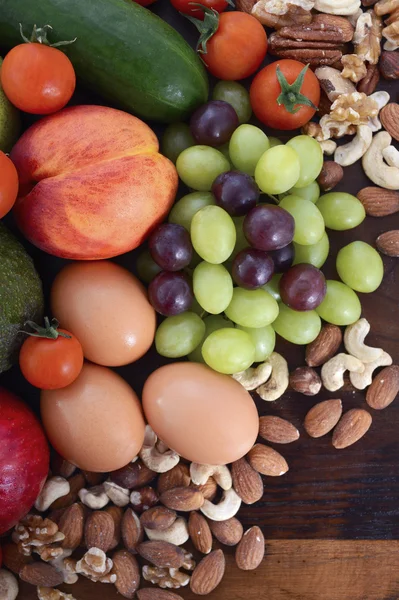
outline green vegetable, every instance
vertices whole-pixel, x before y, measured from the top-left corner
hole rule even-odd
[[[89,87],[117,105],[142,117],[163,122],[173,122],[188,116],[196,107],[208,99],[208,82],[205,70],[199,58],[178,32],[157,16],[131,0],[0,0],[0,37],[2,46],[10,47],[21,43],[19,23],[23,23],[24,31],[32,30],[35,24],[39,26],[49,24],[54,28],[49,37],[50,43],[77,38],[76,42],[63,49],[74,65],[77,76]]]
[[[44,302],[41,281],[34,267],[32,259],[28,255],[23,247],[0,220],[0,254],[1,258],[0,265],[0,373],[8,369],[17,361],[19,350],[25,338],[23,334],[19,333],[23,328],[25,322],[29,320],[39,322],[43,319]]]
[[[10,102],[5,95],[0,82],[0,150],[4,152],[9,152],[16,141],[19,135],[21,127],[20,116],[19,112]],[[0,69],[2,62],[2,58],[0,58]]]

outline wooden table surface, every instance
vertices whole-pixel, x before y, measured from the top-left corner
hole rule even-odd
[[[256,524],[262,528],[266,539],[266,558],[256,572],[246,573],[236,569],[232,552],[228,552],[226,577],[209,599],[225,600],[399,600],[399,467],[399,399],[383,412],[371,411],[373,418],[372,427],[365,437],[352,447],[338,451],[332,447],[330,435],[316,441],[308,437],[302,427],[304,415],[316,402],[328,398],[342,398],[345,411],[354,407],[367,408],[364,393],[353,390],[348,383],[343,390],[333,394],[324,391],[315,398],[289,392],[273,404],[256,399],[260,414],[282,415],[299,427],[301,437],[296,443],[276,448],[287,458],[290,470],[284,477],[264,478],[265,492],[262,501],[251,507],[243,507],[238,516],[246,527]],[[381,346],[392,355],[395,364],[399,364],[399,261],[384,257],[385,277],[378,291],[370,295],[360,294],[364,315],[371,323],[370,344]],[[353,240],[363,240],[372,244],[380,233],[399,227],[399,215],[378,219],[369,217],[356,229],[345,232],[328,232],[331,244],[331,254],[323,270],[328,278],[336,278],[335,261],[337,250]],[[142,361],[117,370],[139,393],[148,374],[166,361],[151,352]],[[112,586],[96,585],[82,579],[77,585],[62,588],[78,600],[113,599],[120,598]],[[25,243],[43,279],[46,294],[55,275],[65,262],[45,254]],[[158,0],[154,10],[173,25],[194,45],[197,36],[192,27],[164,0]],[[38,395],[23,379],[15,368],[0,377],[0,384],[15,391],[37,408]],[[336,189],[356,194],[362,187],[370,184],[358,164],[345,170],[345,178]],[[304,350],[278,340],[277,349],[288,358],[290,369],[304,364]],[[135,252],[114,259],[131,270],[135,270]],[[22,583],[20,598],[26,600],[36,598],[35,588]],[[398,102],[398,87],[396,83],[385,87],[391,94],[391,99]],[[181,595],[187,599],[197,598],[188,590],[180,590]],[[13,228],[12,220],[7,218],[6,223]]]

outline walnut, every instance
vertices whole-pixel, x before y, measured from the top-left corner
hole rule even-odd
[[[340,122],[347,122],[354,125],[367,124],[369,119],[377,116],[379,111],[379,107],[377,103],[373,98],[366,96],[366,94],[358,92],[340,95],[333,103],[331,109],[330,118],[335,121]]]
[[[65,559],[70,557],[74,551],[71,549],[63,549],[61,554],[54,558],[49,561],[52,566],[60,573],[62,574],[65,584],[75,584],[78,580],[78,575],[66,569],[65,564]]]
[[[57,558],[63,555],[64,551],[60,546],[54,545],[47,546],[42,546],[37,548],[33,550],[35,553],[39,554],[40,558],[45,562],[48,562]]]
[[[177,569],[167,568],[162,568],[148,565],[144,565],[142,569],[142,573],[144,580],[148,581],[164,589],[177,589],[188,585],[190,580],[190,575],[182,572]]]
[[[398,49],[399,45],[399,0],[380,0],[375,4],[374,9],[376,15],[385,17],[388,16],[385,21],[385,26],[381,33],[387,40],[384,45],[384,50],[391,51]]]
[[[357,127],[346,121],[338,122],[331,117],[331,115],[324,115],[320,120],[319,124],[312,122],[307,123],[302,129],[302,132],[307,135],[314,138],[321,143],[323,143],[333,138],[338,139],[347,135],[354,135]]]
[[[71,594],[67,594],[57,589],[50,588],[46,587],[37,587],[38,600],[76,600]]]
[[[81,559],[77,561],[71,558],[64,559],[64,567],[67,572],[83,575],[94,582],[109,583],[115,583],[117,576],[111,572],[113,567],[113,562],[103,551],[98,548],[90,548]]]
[[[19,551],[26,556],[30,556],[33,549],[51,545],[64,540],[65,536],[58,529],[58,525],[49,519],[43,519],[41,516],[29,514],[16,525],[12,537],[13,541],[18,544]]]
[[[277,29],[285,26],[305,24],[310,23],[312,19],[311,10],[314,4],[313,0],[259,0],[252,6],[251,14],[259,20],[263,25]]]
[[[373,64],[377,64],[381,53],[382,27],[382,19],[373,10],[369,10],[361,15],[357,22],[353,40],[356,55],[363,61]]]
[[[342,56],[341,62],[344,68],[342,72],[342,76],[349,79],[353,82],[356,83],[365,77],[367,73],[367,69],[365,64],[361,58],[355,54],[350,54]]]

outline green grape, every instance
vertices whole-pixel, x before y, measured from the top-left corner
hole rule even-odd
[[[345,326],[353,323],[359,319],[361,314],[361,306],[359,298],[353,290],[343,283],[333,280],[327,280],[327,293],[322,303],[315,309],[321,318],[330,323],[341,326]]]
[[[208,335],[219,329],[226,328],[234,328],[234,324],[223,316],[221,315],[211,315],[204,318],[205,329],[205,333],[201,343],[197,347],[195,350],[188,355],[188,359],[192,362],[196,362],[205,363],[204,359],[202,355],[202,347],[204,342]]]
[[[202,319],[196,314],[192,312],[185,312],[178,315],[167,317],[159,326],[156,332],[155,339],[155,344],[157,352],[161,355],[170,358],[179,358],[187,355],[195,349],[201,342],[205,333],[205,325]]]
[[[350,194],[341,192],[331,192],[320,197],[316,204],[324,219],[326,227],[335,230],[341,231],[351,229],[359,225],[364,219],[366,215],[365,210],[361,202],[354,196]]]
[[[196,298],[194,297],[190,308],[190,312],[193,312],[198,315],[203,319],[208,315],[206,314],[208,314],[198,302]]]
[[[279,314],[273,325],[275,332],[288,341],[294,344],[303,345],[310,343],[317,337],[321,329],[321,319],[315,310],[305,311],[296,311],[281,303]]]
[[[351,288],[359,292],[368,293],[375,291],[381,283],[383,278],[384,272],[382,259],[376,250],[368,244],[362,241],[355,241],[342,248],[337,255],[336,265],[338,274],[342,281]]]
[[[194,248],[199,255],[206,261],[213,264],[220,264],[227,260],[230,256],[234,248],[236,240],[236,231],[234,223],[228,213],[218,206],[206,206],[197,212],[193,217],[190,230],[192,243]]]
[[[233,296],[231,301],[225,312],[226,316],[232,321],[238,325],[253,328],[264,327],[272,323],[278,315],[279,310],[279,306],[275,299],[267,292],[263,289],[249,290],[237,287],[233,291]]]
[[[279,204],[280,207],[285,209],[293,216],[295,223],[294,242],[304,245],[313,245],[320,241],[325,231],[324,220],[319,210],[316,205],[309,201],[294,195],[288,195]]]
[[[281,274],[277,274],[273,275],[272,279],[264,285],[262,286],[262,290],[263,289],[269,293],[277,302],[280,302],[281,300],[279,287],[279,283],[282,276],[282,272]]]
[[[298,156],[294,149],[286,145],[281,145],[268,149],[260,158],[255,169],[255,180],[261,190],[267,194],[281,194],[293,187],[296,183],[300,175],[300,161]]]
[[[301,197],[314,203],[316,203],[320,196],[320,188],[318,182],[314,181],[305,187],[299,188],[294,187],[287,193],[297,196]]]
[[[326,232],[324,232],[322,238],[316,244],[310,245],[301,245],[294,242],[295,255],[293,264],[308,263],[320,269],[328,258],[330,246],[329,239]]]
[[[207,312],[215,315],[223,312],[230,303],[233,293],[233,284],[231,276],[225,267],[220,264],[213,264],[203,261],[195,268],[193,276],[193,287],[194,295],[200,304]]]
[[[236,111],[240,124],[246,123],[250,120],[252,113],[252,108],[248,91],[240,84],[234,81],[218,81],[214,88],[211,99],[224,101],[230,104]]]
[[[298,188],[306,187],[316,179],[320,173],[323,165],[323,152],[318,141],[307,135],[299,135],[289,140],[286,144],[296,151],[300,162],[300,175],[295,187]]]
[[[280,139],[276,138],[278,137],[268,136],[270,147],[271,148],[277,146],[283,145],[283,143]]]
[[[195,145],[195,141],[187,124],[183,123],[172,123],[166,128],[162,137],[161,148],[161,152],[175,164],[179,155],[184,150]]]
[[[193,216],[202,208],[209,205],[215,205],[215,198],[211,192],[193,192],[184,196],[174,204],[169,215],[168,222],[178,224],[183,226],[190,232],[191,223]]]
[[[226,374],[233,374],[244,370],[251,366],[254,361],[255,353],[255,348],[249,335],[245,332],[241,330],[228,328],[224,328],[215,331],[205,338],[202,348],[202,354],[206,364],[216,371]]]
[[[255,168],[260,158],[269,147],[269,141],[267,136],[260,128],[247,124],[242,124],[234,131],[230,140],[229,149],[230,158],[235,168],[248,174],[253,176],[255,172]]]
[[[177,172],[184,183],[189,187],[199,191],[210,191],[213,183],[217,176],[224,172],[230,170],[230,163],[221,152],[209,146],[201,145],[197,145],[186,149],[179,156],[176,163]]]
[[[245,248],[249,248],[249,244],[244,234],[243,227],[243,223],[246,216],[240,217],[233,217],[233,221],[235,225],[236,229],[236,243],[232,254],[233,258],[239,252]]]
[[[138,276],[143,282],[149,284],[156,275],[162,270],[160,266],[154,261],[149,251],[145,250],[141,252],[136,261],[136,265]]]
[[[238,325],[238,328],[248,333],[255,347],[255,353],[254,362],[261,362],[267,359],[273,351],[275,346],[275,332],[272,326],[270,325],[260,328],[246,328]]]

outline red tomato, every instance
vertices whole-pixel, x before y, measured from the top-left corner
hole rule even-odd
[[[75,71],[68,57],[58,49],[39,43],[23,43],[13,48],[4,59],[1,71],[1,84],[8,99],[19,109],[32,114],[49,114],[58,111],[68,103],[74,91],[76,83]]]
[[[267,50],[267,38],[264,28],[256,18],[244,12],[235,11],[223,13],[219,16],[214,12],[214,33],[211,38],[204,31],[202,36],[204,41],[199,45],[205,50],[205,39],[208,37],[206,44],[206,53],[200,54],[211,74],[223,80],[240,80],[253,74],[258,68],[265,57]]]
[[[78,377],[83,365],[83,351],[80,342],[69,331],[58,329],[54,325],[49,328],[58,333],[58,337],[54,339],[44,336],[43,332],[46,328],[37,328],[41,337],[28,337],[22,345],[19,357],[19,363],[23,375],[31,384],[41,389],[59,389],[68,386]]]
[[[0,218],[3,218],[10,210],[14,204],[18,194],[18,189],[19,185],[18,180],[18,175],[15,167],[12,161],[0,150],[0,171],[1,175],[0,180]]]
[[[228,6],[228,2],[225,0],[197,0],[175,0],[171,0],[171,4],[180,12],[187,15],[190,15],[202,20],[204,19],[204,11],[198,7],[193,4],[198,3],[208,8],[213,9],[219,13],[223,12]]]
[[[305,72],[306,66],[297,60],[284,59],[275,62],[262,69],[255,77],[251,85],[250,92],[251,105],[256,116],[261,122],[272,128],[283,130],[291,130],[301,127],[309,121],[315,113],[320,100],[320,87],[317,77],[309,68]]]

